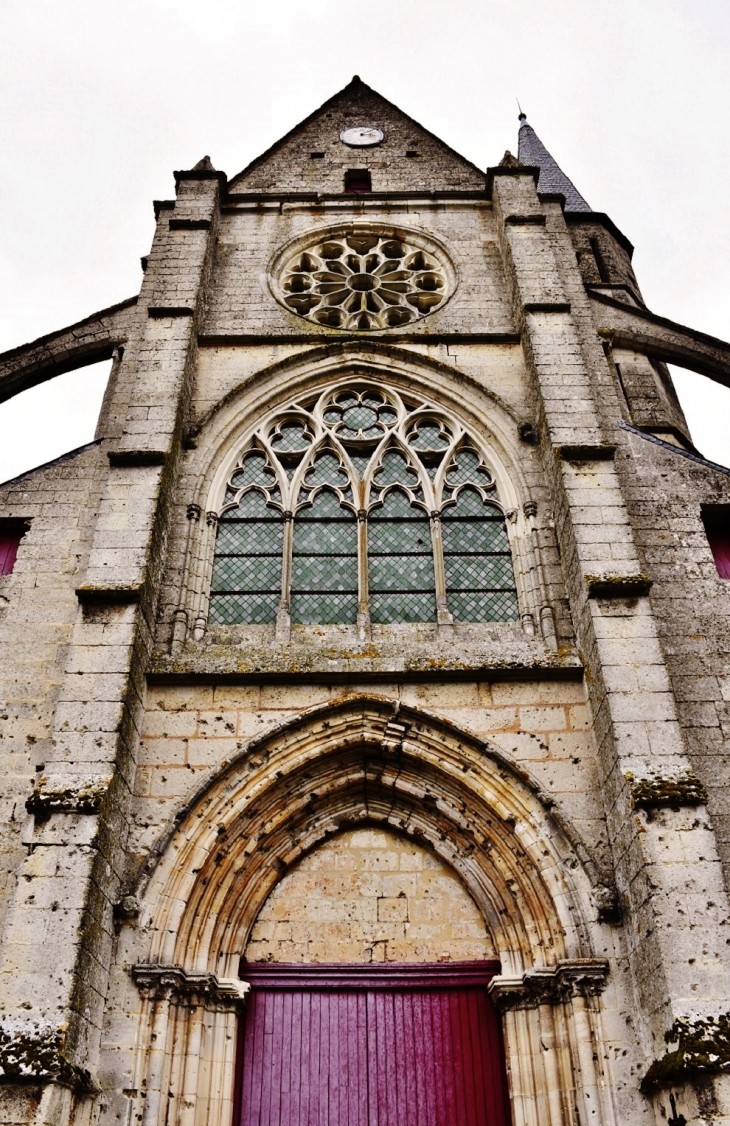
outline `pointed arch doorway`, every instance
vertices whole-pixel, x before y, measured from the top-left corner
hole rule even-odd
[[[316,847],[283,877],[265,902],[252,929],[239,973],[252,989],[239,1034],[238,1091],[234,1126],[503,1126],[508,1121],[504,1059],[499,1018],[486,989],[500,966],[485,920],[459,877],[446,863],[417,843],[381,825],[351,827]]]
[[[498,961],[362,965],[332,964],[309,965],[265,963],[241,967],[252,989],[239,1043],[239,1077],[234,1126],[507,1126],[509,1116],[499,1018],[487,994],[487,985],[500,968]]]

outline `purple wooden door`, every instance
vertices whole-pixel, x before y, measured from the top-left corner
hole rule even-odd
[[[254,964],[242,966],[242,976],[253,985],[239,1046],[239,1085],[236,1116],[237,1126],[504,1126],[509,1121],[499,1021],[485,988],[499,968],[496,962],[471,963],[364,966]]]

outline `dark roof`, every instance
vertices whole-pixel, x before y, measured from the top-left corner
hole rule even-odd
[[[561,193],[565,198],[565,212],[591,212],[592,209],[569,178],[565,174],[543,144],[531,126],[527,123],[525,115],[521,113],[518,146],[518,154],[521,164],[540,168],[540,174],[537,187],[539,193]]]

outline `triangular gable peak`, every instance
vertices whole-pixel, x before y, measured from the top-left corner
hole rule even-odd
[[[372,192],[481,191],[485,186],[485,174],[357,77],[229,182],[231,193],[344,193],[346,173],[359,170],[370,172]],[[351,147],[341,141],[340,133],[357,126],[372,126],[382,131],[383,141],[371,147]]]

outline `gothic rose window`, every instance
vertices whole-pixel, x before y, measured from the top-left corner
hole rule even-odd
[[[457,421],[427,402],[401,396],[392,389],[362,381],[290,404],[258,429],[241,454],[229,479],[218,523],[210,601],[210,621],[220,624],[273,624],[282,613],[294,624],[324,624],[505,621],[519,618],[510,543],[494,479],[478,447]]]
[[[444,304],[453,288],[453,272],[442,251],[428,245],[424,248],[407,238],[369,229],[333,234],[286,257],[275,270],[272,282],[276,298],[289,310],[316,324],[351,331],[374,331],[404,326],[438,309]]]

